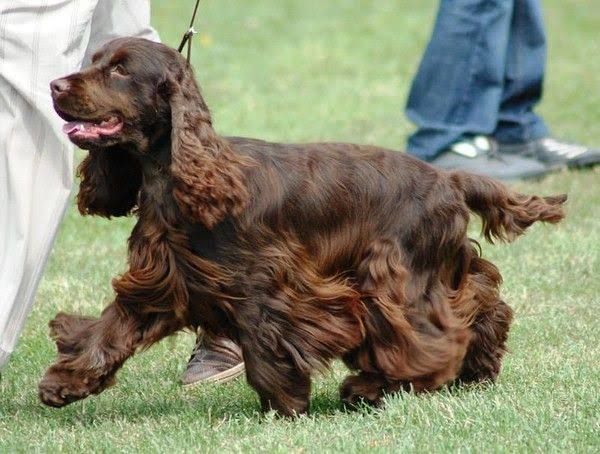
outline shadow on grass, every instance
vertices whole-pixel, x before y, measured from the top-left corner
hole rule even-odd
[[[168,377],[178,375],[174,368],[171,372],[160,371],[152,372],[143,376],[131,372],[124,374],[118,385],[97,396],[93,396],[60,409],[45,407],[38,401],[36,393],[27,393],[16,399],[9,398],[3,399],[0,420],[16,415],[23,420],[36,420],[52,428],[64,428],[89,427],[117,422],[129,424],[150,423],[162,420],[190,420],[210,426],[229,419],[262,421],[266,420],[261,413],[256,393],[241,379],[231,383],[203,385],[191,388],[184,388]],[[311,397],[310,417],[318,419],[340,415],[361,414],[375,415],[396,402],[414,398],[414,393],[402,391],[385,397],[385,404],[380,409],[361,404],[356,408],[347,408],[341,403],[337,389],[338,378],[332,375],[316,385]],[[490,384],[452,385],[431,393],[421,394],[417,397],[425,399],[439,394],[458,399],[463,395],[487,393],[494,386]]]
[[[153,394],[151,390],[144,392],[137,390],[122,390],[117,393],[110,389],[99,396],[92,396],[59,409],[46,407],[38,401],[36,396],[28,395],[26,399],[8,399],[3,406],[0,419],[11,418],[16,414],[20,420],[36,421],[43,426],[54,429],[65,429],[88,428],[108,424],[136,424],[155,423],[161,420],[169,421],[178,420],[183,422],[192,420],[203,425],[210,426],[219,424],[224,420],[251,420],[258,422],[271,420],[261,413],[257,395],[244,384],[232,385],[209,385],[203,391],[186,393],[180,389],[168,390],[161,390],[165,395],[163,399]],[[365,406],[353,411],[343,407],[336,392],[316,392],[311,399],[310,418],[330,418],[336,415],[361,413],[366,412],[371,413],[376,410]]]

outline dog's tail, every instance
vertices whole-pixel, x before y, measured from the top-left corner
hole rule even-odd
[[[565,217],[562,205],[567,199],[566,194],[547,197],[531,196],[513,192],[501,183],[490,178],[471,174],[464,172],[453,172],[452,177],[464,194],[466,203],[470,209],[481,217],[483,223],[481,232],[490,243],[495,239],[506,241],[511,241],[522,233],[532,224],[538,221],[556,223]]]

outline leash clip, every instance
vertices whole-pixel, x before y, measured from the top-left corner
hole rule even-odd
[[[194,27],[194,23],[196,14],[200,0],[196,0],[196,2],[188,30],[184,34],[181,42],[177,50],[181,53],[183,49],[186,44],[188,45],[187,50],[187,62],[190,63],[191,55],[191,47],[193,34],[194,35],[198,33]]]

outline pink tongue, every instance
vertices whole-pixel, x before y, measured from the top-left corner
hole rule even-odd
[[[62,128],[63,132],[67,134],[69,134],[77,130],[81,130],[90,129],[94,124],[89,122],[79,121],[73,121],[65,124]]]
[[[65,124],[62,129],[65,133],[70,135],[74,133],[83,136],[96,137],[100,134],[109,135],[116,133],[121,129],[122,123],[115,120],[111,121],[103,122],[101,124],[83,121],[72,121]]]

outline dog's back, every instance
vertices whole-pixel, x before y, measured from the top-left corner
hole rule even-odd
[[[296,237],[314,254],[316,260],[334,260],[326,267],[349,266],[348,259],[357,259],[371,242],[380,238],[409,237],[414,229],[420,228],[424,216],[440,217],[438,206],[442,201],[453,218],[458,210],[466,216],[464,199],[448,178],[427,164],[406,154],[377,147],[338,143],[282,144],[242,138],[228,138],[234,152],[250,156],[258,165],[247,169],[247,184],[251,194],[250,203],[240,221],[251,228],[259,224]]]
[[[434,260],[433,251],[460,247],[466,233],[469,210],[482,216],[484,234],[488,240],[495,238],[508,240],[523,232],[525,228],[537,220],[556,222],[563,217],[561,206],[567,197],[545,199],[518,195],[492,179],[460,172],[443,172],[407,154],[378,147],[340,143],[283,144],[236,137],[227,139],[236,153],[250,156],[258,165],[248,169],[247,181],[251,195],[250,204],[243,217],[247,226],[265,225],[298,238],[321,264],[329,258],[335,262],[326,265],[327,269],[342,273],[352,257],[357,261],[372,242],[383,238],[400,240],[408,258],[412,256],[418,261]]]

